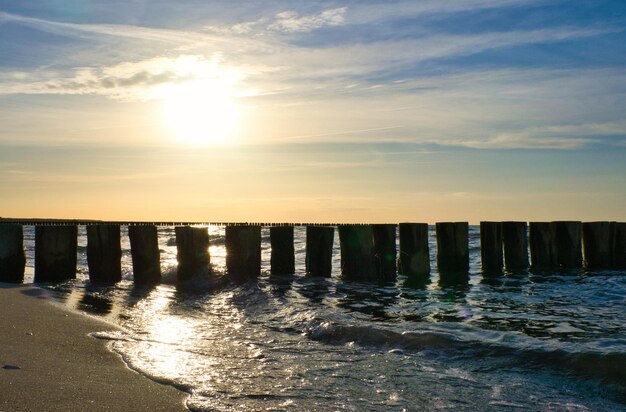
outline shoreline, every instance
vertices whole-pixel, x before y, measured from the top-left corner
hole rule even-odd
[[[129,410],[172,411],[188,411],[185,405],[188,394],[177,389],[173,386],[157,382],[128,367],[122,357],[110,349],[108,343],[89,335],[95,332],[121,330],[117,326],[67,309],[49,300],[46,291],[35,286],[0,283],[0,388],[0,411],[31,411],[35,410],[58,411],[122,411]]]

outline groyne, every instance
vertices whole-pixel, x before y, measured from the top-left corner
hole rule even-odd
[[[76,274],[77,246],[77,226],[85,226],[87,233],[87,257],[90,281],[94,283],[114,283],[121,280],[120,227],[127,226],[131,249],[134,279],[137,284],[158,284],[161,280],[157,226],[175,227],[178,264],[178,280],[184,282],[210,266],[208,226],[225,226],[226,271],[235,281],[252,281],[261,274],[261,229],[268,226],[271,240],[271,274],[290,274],[295,272],[293,227],[306,226],[306,275],[328,277],[332,272],[332,248],[337,231],[341,252],[341,277],[346,280],[385,282],[394,280],[398,273],[414,279],[427,279],[431,270],[428,224],[415,222],[384,224],[183,222],[114,222],[67,220],[12,220],[0,220],[0,282],[23,283],[25,263],[22,226],[35,226],[35,282],[56,282],[74,278]],[[485,222],[480,223],[481,262],[484,276],[534,269],[563,269],[626,270],[626,223],[606,221],[598,222],[564,221],[542,222]],[[442,282],[466,277],[469,269],[468,222],[439,222],[435,224],[436,240],[436,263]]]

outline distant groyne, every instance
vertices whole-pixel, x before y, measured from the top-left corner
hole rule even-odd
[[[306,226],[306,274],[312,276],[330,276],[332,269],[332,248],[336,231],[338,233],[341,255],[341,277],[347,280],[385,282],[394,280],[398,273],[417,280],[427,280],[431,272],[428,223],[364,224],[188,222],[134,222],[78,220],[2,219],[0,223],[0,282],[23,283],[25,260],[23,240],[23,226],[35,226],[35,282],[55,282],[75,278],[77,257],[77,226],[87,227],[87,258],[90,280],[94,283],[115,283],[121,279],[121,226],[127,226],[131,249],[134,281],[138,284],[158,284],[161,280],[157,226],[175,227],[178,265],[178,280],[184,282],[210,264],[208,226],[225,226],[226,272],[236,281],[253,280],[261,274],[261,227],[270,227],[271,257],[270,268],[271,274],[290,274],[295,272],[293,226]],[[542,222],[525,222],[521,221],[491,222],[480,223],[481,262],[484,276],[534,269],[541,270],[587,268],[593,270],[626,270],[626,223],[605,221],[597,222],[564,221]],[[435,224],[437,268],[442,281],[467,278],[469,267],[468,222],[440,222]]]

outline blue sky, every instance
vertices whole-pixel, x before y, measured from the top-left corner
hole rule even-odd
[[[0,206],[0,215],[152,219],[356,221],[532,219],[625,220],[626,205],[626,1],[477,0],[421,1],[181,1],[96,2],[98,1],[0,1],[0,191],[7,194]]]

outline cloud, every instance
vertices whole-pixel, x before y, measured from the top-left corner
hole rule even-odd
[[[288,10],[264,16],[252,21],[240,22],[230,25],[206,25],[204,29],[213,33],[247,35],[273,31],[285,33],[296,33],[309,32],[326,26],[353,25],[363,25],[383,20],[398,18],[408,19],[431,14],[450,14],[472,10],[507,8],[540,3],[546,0],[421,0],[416,1],[355,2],[348,6],[333,8],[310,14],[302,14],[295,10]]]
[[[389,126],[372,128],[364,129],[350,130],[346,130],[324,133],[312,135],[291,136],[286,139],[305,139],[318,138],[339,136],[352,135],[358,134],[362,136],[364,134],[374,132],[379,132],[394,129],[400,129],[405,126],[399,125],[394,126]]]
[[[344,23],[347,7],[341,7],[322,11],[321,13],[301,16],[295,11],[285,11],[277,14],[273,22],[268,25],[268,29],[281,32],[309,32],[325,26],[337,26]]]
[[[309,80],[342,76],[353,78],[362,78],[366,74],[395,70],[406,70],[407,65],[422,63],[440,59],[471,55],[485,51],[527,44],[541,44],[601,35],[616,31],[612,29],[597,29],[558,27],[556,28],[523,31],[491,32],[477,34],[459,35],[442,34],[413,39],[374,41],[367,43],[315,48],[289,47],[273,55],[264,56],[266,62],[271,65],[283,67],[283,73],[292,69],[294,75],[300,77],[306,76]]]
[[[117,24],[98,24],[61,22],[24,16],[0,11],[0,23],[11,23],[24,25],[42,31],[57,35],[93,41],[100,41],[123,38],[130,40],[143,42],[144,44],[155,43],[164,46],[187,49],[191,47],[197,47],[210,48],[215,52],[222,50],[266,50],[271,46],[266,39],[263,47],[257,40],[243,38],[239,36],[233,37],[221,32],[219,35],[191,30],[158,28],[133,25]],[[121,45],[116,43],[117,48]]]
[[[246,76],[244,70],[232,68],[222,64],[219,56],[207,57],[196,55],[180,55],[176,57],[166,57],[162,56],[133,62],[124,62],[110,66],[98,67],[81,67],[73,69],[70,76],[54,72],[40,72],[33,75],[11,72],[0,76],[0,94],[20,93],[29,94],[85,94],[100,95],[119,100],[136,101],[150,100],[160,98],[163,86],[198,81],[207,81],[223,84],[235,84]]]
[[[484,149],[578,149],[598,141],[604,141],[604,138],[610,138],[614,137],[621,138],[626,136],[626,122],[620,122],[595,123],[587,124],[555,125],[530,128],[517,132],[500,133],[490,138],[482,139],[451,140],[442,144]]]
[[[265,16],[253,21],[240,22],[232,25],[208,25],[204,27],[205,31],[221,34],[243,35],[256,34],[265,34],[268,32],[291,33],[307,33],[328,26],[338,26],[344,24],[347,7],[338,7],[340,8],[327,9],[315,14],[300,15],[296,10],[288,10],[277,13],[271,17]]]
[[[464,140],[440,141],[439,144],[450,146],[460,146],[481,149],[578,149],[590,143],[591,139],[579,138],[559,138],[540,136],[531,136],[524,133],[504,133],[491,138],[483,140]]]
[[[473,11],[489,9],[498,9],[545,3],[547,0],[423,0],[419,1],[409,0],[410,1],[382,2],[377,2],[367,3],[351,6],[349,16],[351,22],[362,24],[398,17],[409,18],[426,15],[441,14],[451,14],[468,11]]]
[[[173,173],[140,173],[95,175],[97,174],[53,174],[48,171],[42,172],[32,170],[13,169],[9,170],[0,171],[0,174],[5,174],[12,182],[27,183],[66,183],[71,184],[82,183],[87,184],[132,181],[158,180],[166,177],[170,177]]]

